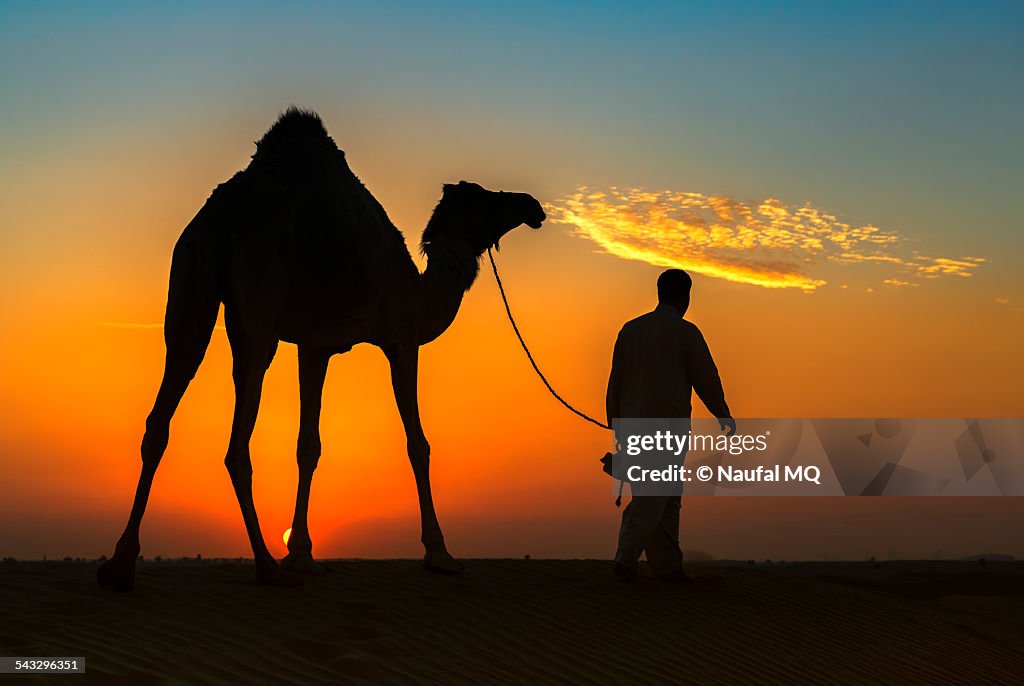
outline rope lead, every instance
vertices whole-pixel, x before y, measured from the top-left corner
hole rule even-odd
[[[612,430],[609,426],[597,420],[578,410],[557,393],[541,371],[533,357],[519,330],[512,314],[506,294],[490,247],[487,251],[492,268],[504,305],[507,316],[518,339],[534,370],[553,397],[574,414],[603,429]]]
[[[502,298],[507,316],[522,348],[526,354],[534,370],[552,396],[570,411],[589,422],[603,429],[612,430],[609,426],[591,417],[575,408],[557,393],[541,371],[524,340],[513,317],[505,291],[490,247],[487,251],[493,273]],[[620,481],[615,506],[620,508],[624,482]]]

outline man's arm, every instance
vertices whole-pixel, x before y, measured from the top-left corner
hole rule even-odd
[[[713,415],[721,420],[723,430],[728,424],[735,433],[735,422],[731,421],[731,414],[724,396],[724,391],[718,371],[707,344],[701,332],[694,325],[689,343],[686,347],[686,357],[685,361],[688,376],[693,387],[699,398]]]

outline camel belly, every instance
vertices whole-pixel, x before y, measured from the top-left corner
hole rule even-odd
[[[358,314],[327,310],[316,312],[306,312],[286,309],[279,323],[278,338],[283,341],[303,345],[332,348],[340,348],[339,352],[347,351],[358,343],[371,342],[375,339],[375,328],[372,317],[367,313]]]

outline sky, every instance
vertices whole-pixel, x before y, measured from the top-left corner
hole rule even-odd
[[[617,328],[654,305],[654,280],[664,266],[682,266],[695,275],[690,319],[702,327],[721,370],[730,404],[739,417],[1021,417],[1024,331],[1024,234],[1021,230],[1024,139],[1024,11],[1018,3],[472,3],[105,4],[0,2],[0,478],[0,553],[22,557],[108,554],[127,514],[139,464],[138,442],[162,372],[162,319],[172,245],[216,185],[246,165],[258,138],[289,103],[313,108],[413,249],[444,182],[466,180],[536,195],[552,218],[539,233],[519,230],[504,239],[498,259],[521,329],[558,391],[587,412],[600,413]],[[609,438],[561,409],[533,375],[508,326],[493,282],[485,269],[448,333],[422,350],[420,395],[439,513],[456,556],[609,556],[618,515],[596,463]],[[683,546],[726,557],[851,557],[1024,552],[1000,522],[1024,523],[1024,507],[1011,499],[746,499],[694,499],[684,505]],[[416,495],[382,354],[362,345],[331,362],[322,423],[324,451],[309,516],[318,555],[353,557],[417,555]],[[231,416],[230,350],[220,329],[175,419],[142,532],[146,555],[244,555],[249,549],[223,461]],[[294,500],[297,393],[295,347],[283,345],[268,375],[252,448],[256,499],[266,539],[279,555]]]

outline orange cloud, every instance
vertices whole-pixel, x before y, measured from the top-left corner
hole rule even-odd
[[[885,267],[899,275],[932,279],[948,275],[969,277],[986,259],[977,257],[947,258],[898,253],[906,240],[902,235],[870,225],[856,226],[840,221],[836,216],[807,204],[797,207],[772,198],[754,202],[692,192],[652,191],[613,188],[595,191],[582,187],[554,204],[551,217],[573,227],[573,234],[596,242],[605,252],[627,259],[643,261],[658,266],[679,268],[718,278],[770,288],[799,288],[810,292],[827,283],[821,268],[827,264],[837,265],[870,264]],[[883,282],[892,285],[915,285],[888,274]]]

